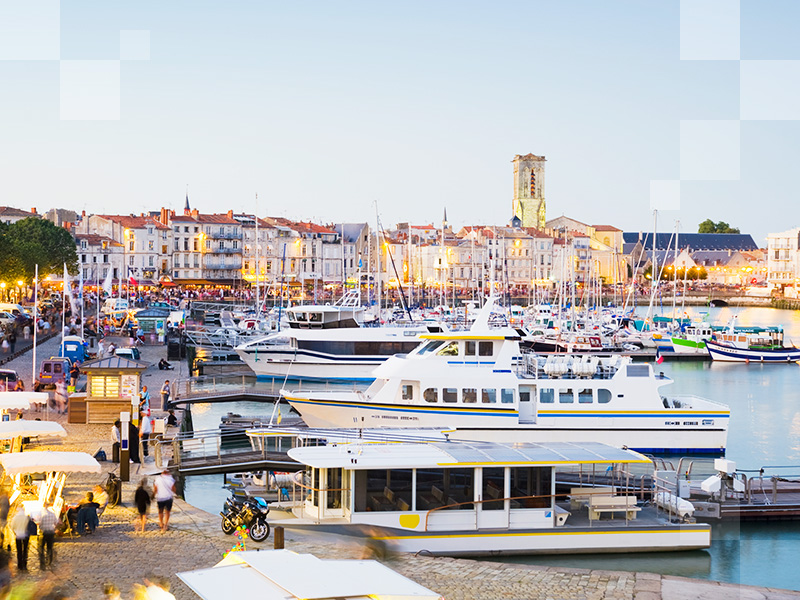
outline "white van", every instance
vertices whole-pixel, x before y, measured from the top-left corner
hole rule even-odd
[[[22,305],[13,303],[0,303],[0,311],[8,312],[16,316],[17,315],[21,314],[25,316],[31,316],[27,309],[25,309]]]

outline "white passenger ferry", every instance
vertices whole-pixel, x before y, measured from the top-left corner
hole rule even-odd
[[[306,466],[306,483],[284,492],[297,498],[288,514],[289,500],[279,503],[286,518],[269,520],[273,525],[368,537],[394,551],[448,555],[490,555],[505,554],[633,552],[703,549],[710,545],[710,526],[663,512],[653,501],[661,492],[656,478],[643,478],[641,473],[652,472],[652,462],[639,453],[594,443],[500,444],[483,442],[381,443],[355,443],[293,448],[288,455]]]
[[[655,374],[650,364],[632,362],[630,356],[550,355],[521,354],[519,337],[514,330],[488,330],[477,324],[470,332],[423,335],[424,342],[410,354],[392,357],[374,371],[375,380],[366,391],[280,391],[310,427],[359,428],[401,427],[454,429],[453,438],[509,442],[576,442],[593,441],[654,453],[725,453],[730,410],[725,405],[695,396],[666,397],[659,389],[672,381],[662,373]]]

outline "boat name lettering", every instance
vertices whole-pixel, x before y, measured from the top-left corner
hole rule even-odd
[[[712,419],[706,419],[702,420],[702,425],[707,426],[713,426],[714,424],[714,420]]]

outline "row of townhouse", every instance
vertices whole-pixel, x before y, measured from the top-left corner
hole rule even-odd
[[[800,296],[800,226],[787,231],[767,234],[767,283],[770,288],[788,297],[796,298]]]

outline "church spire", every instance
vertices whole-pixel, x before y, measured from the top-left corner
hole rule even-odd
[[[187,216],[191,214],[191,212],[188,195],[188,185],[187,183],[186,190],[186,197],[184,211],[184,215],[188,215]]]

